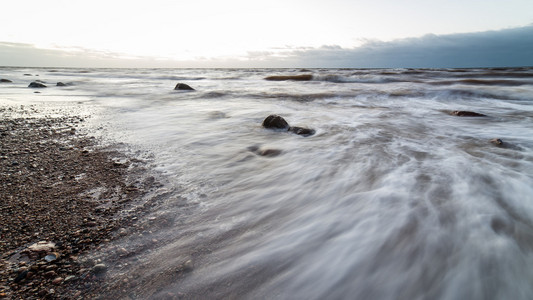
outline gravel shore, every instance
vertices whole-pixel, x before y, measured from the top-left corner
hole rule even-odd
[[[78,131],[88,116],[72,115],[64,112],[45,117],[37,106],[12,106],[0,104],[0,224],[0,298],[15,299],[82,299],[93,296],[106,272],[106,265],[100,262],[81,259],[86,252],[96,250],[120,235],[120,230],[132,224],[135,210],[125,215],[123,210],[144,195],[149,183],[140,181],[136,174],[141,172],[143,163],[111,149],[98,146],[97,140]]]

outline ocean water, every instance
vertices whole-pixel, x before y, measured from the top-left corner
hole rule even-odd
[[[144,233],[124,237],[94,255],[111,262],[107,282],[120,281],[127,277],[131,286],[117,285],[114,293],[139,299],[175,297],[209,299],[232,298],[265,299],[533,299],[533,68],[465,69],[40,69],[0,68],[0,77],[14,81],[0,84],[0,101],[11,104],[52,103],[75,103],[82,114],[90,115],[85,130],[109,144],[120,143],[126,152],[149,160],[149,172],[160,184],[147,201],[155,201],[152,210],[138,222],[148,225]],[[284,117],[290,125],[315,129],[317,133],[308,137],[262,128],[262,120],[272,113]],[[266,81],[266,76],[312,74],[311,81]],[[36,95],[27,85],[37,78],[51,85]],[[457,110],[475,111],[487,117],[461,117],[450,114]],[[249,149],[279,150],[277,157],[262,156]],[[119,247],[131,253],[117,262],[111,258]],[[173,91],[178,82],[189,84],[197,91]],[[57,81],[73,84],[66,87],[54,87]],[[497,137],[503,141],[502,146],[489,142]]]

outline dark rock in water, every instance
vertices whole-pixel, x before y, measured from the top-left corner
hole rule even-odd
[[[24,74],[24,76],[34,76],[31,74]]]
[[[486,115],[479,113],[468,111],[454,111],[450,114],[457,116],[466,117],[485,117]]]
[[[312,75],[308,74],[304,74],[300,75],[286,75],[270,76],[265,78],[265,80],[276,81],[284,81],[288,80],[301,81],[308,81],[312,79],[313,77]]]
[[[68,85],[62,82],[57,82],[56,86],[63,87],[67,86]]]
[[[314,134],[315,132],[315,130],[306,128],[298,127],[294,126],[296,127],[291,127],[290,126],[289,131],[299,135],[305,136],[309,136]]]
[[[5,83],[12,83],[12,81],[7,79],[0,79],[0,82]]]
[[[511,235],[514,233],[515,229],[514,223],[512,221],[498,217],[493,217],[491,221],[491,227],[495,233],[500,234],[504,234]]]
[[[46,88],[47,86],[39,82],[31,82],[28,87],[33,88]]]
[[[254,145],[255,146],[251,146],[247,147],[248,150],[252,152],[255,152],[259,150],[259,147]]]
[[[305,136],[309,136],[314,134],[316,130],[301,127],[293,126],[289,126],[289,125],[281,116],[275,115],[270,115],[263,121],[262,125],[263,127],[273,129],[281,129],[300,135]]]
[[[255,153],[261,156],[270,157],[274,157],[279,155],[283,152],[281,150],[277,149],[263,149],[265,150],[260,150]]]
[[[268,128],[287,129],[288,131],[289,125],[281,116],[275,115],[270,115],[263,121],[262,125],[263,127]]]
[[[104,264],[96,264],[92,269],[94,274],[103,274],[107,272],[107,266]]]
[[[493,144],[498,145],[500,146],[504,144],[504,143],[501,139],[497,138],[493,139],[492,139],[489,141]]]
[[[283,152],[281,150],[277,149],[261,149],[257,146],[251,146],[247,148],[250,151],[256,154],[256,155],[268,157],[274,157],[279,155]]]
[[[178,83],[175,87],[174,90],[195,90],[195,89],[186,84],[182,83]]]

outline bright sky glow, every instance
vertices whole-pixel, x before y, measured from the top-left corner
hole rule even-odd
[[[249,51],[273,51],[291,48],[318,47],[325,45],[336,45],[346,48],[356,47],[368,40],[388,41],[400,38],[421,36],[427,34],[446,34],[494,30],[533,24],[533,0],[527,0],[365,0],[270,0],[266,1],[234,0],[221,1],[215,0],[176,1],[166,0],[137,1],[83,0],[49,0],[45,1],[23,0],[2,2],[2,15],[0,19],[0,42],[26,43],[45,48],[80,48],[139,56],[150,56],[183,60],[192,60],[206,58],[245,57]]]

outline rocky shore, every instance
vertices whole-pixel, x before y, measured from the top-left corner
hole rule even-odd
[[[142,173],[143,162],[129,158],[112,149],[99,147],[96,139],[78,132],[87,117],[63,112],[46,117],[36,106],[12,106],[0,104],[0,219],[2,225],[0,229],[0,299],[76,299],[93,298],[103,279],[107,268],[104,262],[83,258],[85,253],[96,250],[120,235],[120,231],[135,223],[135,209],[131,209],[131,204],[142,197],[149,185],[136,177],[136,173]],[[126,207],[130,208],[130,215],[122,213]]]

